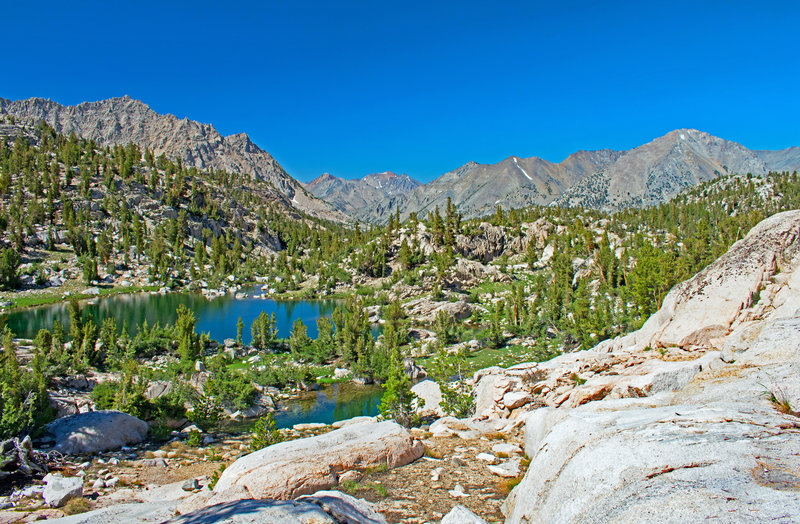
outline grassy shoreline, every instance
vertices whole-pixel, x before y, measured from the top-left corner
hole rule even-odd
[[[110,288],[99,288],[100,294],[70,293],[68,296],[63,293],[43,293],[28,295],[22,295],[18,293],[10,293],[2,297],[2,300],[10,301],[14,304],[8,307],[2,308],[2,312],[7,313],[48,305],[68,302],[73,299],[80,300],[146,292],[157,291],[161,287],[156,285],[147,285],[143,286],[114,287]]]

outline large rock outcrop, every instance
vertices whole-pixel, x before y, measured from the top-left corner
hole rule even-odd
[[[793,300],[785,295],[795,289],[790,281],[799,263],[800,251],[800,211],[790,211],[777,214],[759,223],[745,238],[734,244],[726,254],[693,277],[675,286],[666,297],[662,306],[639,331],[601,343],[591,350],[565,354],[546,362],[519,364],[506,369],[496,367],[479,371],[475,376],[477,416],[519,418],[538,407],[575,407],[588,402],[604,399],[650,396],[660,392],[681,390],[698,373],[723,366],[723,360],[732,360],[734,352],[748,346],[759,332],[764,316],[775,308],[778,301]]]
[[[407,464],[421,457],[424,451],[424,444],[412,438],[408,431],[394,422],[387,421],[378,423],[353,424],[318,436],[280,443],[273,445],[240,458],[226,469],[215,486],[211,497],[203,495],[191,499],[181,506],[182,513],[206,505],[248,498],[267,498],[285,500],[335,486],[341,473],[352,470],[363,471],[367,468],[381,466],[393,468]]]
[[[773,215],[755,226],[746,237],[734,244],[726,254],[693,277],[675,286],[666,297],[659,311],[652,315],[638,332],[599,345],[598,351],[622,348],[669,347],[720,347],[721,340],[737,325],[758,316],[763,309],[770,306],[770,297],[784,285],[785,275],[779,275],[794,270],[793,264],[800,252],[800,211],[790,211]]]
[[[667,346],[669,351],[705,353],[706,364],[693,372],[671,373],[671,379],[654,381],[669,387],[650,388],[645,398],[612,398],[608,393],[597,400],[581,393],[586,402],[567,402],[577,394],[572,391],[561,406],[536,409],[527,415],[525,449],[532,462],[522,482],[511,493],[503,506],[508,522],[678,522],[714,519],[725,521],[800,521],[800,384],[800,240],[800,212],[792,211],[773,216],[755,227],[750,234],[703,272],[674,288],[661,310],[639,332],[596,348],[595,355],[621,354],[628,350],[639,356],[641,343]],[[615,388],[631,380],[620,373],[617,381],[605,376],[606,385]],[[632,362],[631,369],[648,367],[652,361]],[[590,385],[590,380],[574,391]],[[685,345],[677,351],[672,345]]]
[[[133,416],[114,410],[103,410],[73,415],[55,420],[46,426],[43,442],[53,442],[53,449],[64,454],[91,454],[113,449],[117,449],[127,445],[139,443],[145,439],[149,429],[147,423]]]

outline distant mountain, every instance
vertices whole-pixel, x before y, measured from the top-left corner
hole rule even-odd
[[[773,151],[767,150],[753,150],[767,165],[771,171],[794,171],[800,169],[800,147],[795,146],[786,149]]]
[[[555,205],[571,206],[578,205],[611,211],[631,207],[652,206],[669,200],[685,189],[725,174],[744,173],[763,175],[770,171],[771,165],[755,152],[735,142],[725,140],[695,129],[680,129],[671,132],[646,144],[622,153],[616,161],[572,186],[554,201]]]
[[[763,175],[770,171],[800,170],[800,146],[777,151],[752,151],[738,143],[722,139],[694,129],[678,129],[629,151],[598,150],[594,151],[577,151],[558,164],[537,157],[523,158],[512,156],[496,164],[481,164],[470,162],[410,191],[401,191],[377,201],[361,202],[349,199],[346,181],[326,185],[326,190],[314,190],[315,195],[333,202],[343,199],[351,202],[347,208],[334,204],[342,211],[360,219],[383,223],[398,206],[403,217],[412,212],[424,215],[438,207],[443,210],[449,197],[466,218],[489,214],[499,205],[506,209],[523,207],[534,204],[544,205],[577,206],[613,211],[630,207],[650,206],[667,201],[685,189],[725,174],[748,173]]]
[[[519,208],[534,204],[547,204],[569,187],[612,162],[619,156],[618,152],[608,150],[576,152],[560,163],[556,164],[537,157],[528,158],[510,157],[497,164],[488,165],[471,162],[453,171],[447,173],[429,183],[414,190],[395,204],[400,206],[401,213],[407,214],[413,211],[424,215],[438,207],[444,210],[448,196],[465,216],[477,216],[490,213],[499,205],[505,208]]]
[[[337,209],[355,219],[366,221],[374,221],[376,215],[384,216],[393,211],[385,207],[393,198],[405,195],[422,184],[405,174],[398,175],[389,171],[380,173],[369,174],[359,179],[346,180],[326,173],[304,186],[315,196],[329,202]]]
[[[142,102],[126,96],[94,102],[87,102],[72,106],[66,106],[41,98],[13,101],[0,98],[0,114],[11,114],[19,121],[34,124],[42,119],[63,134],[72,134],[93,140],[101,146],[134,143],[143,149],[148,147],[157,156],[163,153],[171,159],[180,158],[183,164],[203,169],[221,169],[233,172],[250,174],[270,182],[285,204],[315,216],[339,221],[347,219],[329,204],[314,197],[296,180],[289,176],[271,155],[254,144],[246,134],[240,133],[224,137],[211,125],[157,113]]]

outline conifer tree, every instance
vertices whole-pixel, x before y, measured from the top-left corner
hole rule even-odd
[[[405,371],[399,348],[390,348],[388,375],[384,388],[384,392],[379,405],[379,410],[383,418],[394,420],[404,426],[409,427],[415,422],[414,401],[417,397],[411,390],[411,381]]]

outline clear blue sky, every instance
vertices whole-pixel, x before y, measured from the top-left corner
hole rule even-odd
[[[0,97],[15,99],[39,96],[70,104],[128,94],[159,111],[214,124],[222,134],[246,132],[297,178],[306,182],[325,171],[348,178],[385,170],[404,172],[425,182],[470,160],[491,164],[511,155],[559,161],[577,149],[630,149],[678,127],[694,127],[754,148],[776,149],[800,144],[800,9],[796,2],[685,1],[621,2],[533,1],[373,2],[162,2],[134,2],[9,2],[2,7]]]

